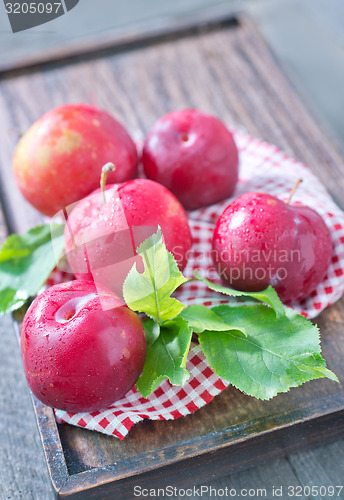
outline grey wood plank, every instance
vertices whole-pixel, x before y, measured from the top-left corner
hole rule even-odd
[[[239,498],[245,496],[256,499],[263,498],[269,500],[274,500],[277,498],[274,494],[277,488],[282,488],[282,498],[287,498],[286,493],[289,485],[300,486],[302,485],[285,457],[274,461],[268,461],[262,465],[243,471],[231,474],[218,480],[215,480],[208,484],[209,489],[208,493],[209,497],[221,498],[221,494],[218,490],[228,491],[227,497]],[[177,496],[175,500],[184,500],[185,496]],[[197,494],[189,497],[191,500],[197,500]],[[304,500],[309,497],[299,496],[299,499]],[[215,496],[215,491],[219,492],[218,496]],[[213,491],[209,490],[213,487]]]
[[[250,2],[249,7],[269,45],[290,78],[315,112],[320,114],[328,123],[334,137],[344,143],[343,91],[344,81],[344,36],[343,32],[344,10],[344,3],[340,0],[278,0],[260,0],[256,2]]]
[[[53,495],[41,443],[40,441],[29,391],[24,375],[19,347],[11,317],[8,315],[0,319],[0,408],[1,412],[0,423],[0,499],[47,500],[52,499]],[[6,228],[0,206],[0,246],[6,237]]]
[[[237,474],[233,474],[228,478],[229,480],[230,487],[235,489],[237,491],[245,489],[248,490],[256,491],[256,498],[263,498],[272,499],[277,497],[273,495],[274,490],[282,488],[283,497],[286,498],[285,494],[289,485],[299,485],[300,483],[287,460],[284,458],[267,462],[251,470],[243,471]],[[308,497],[301,496],[303,497],[297,497],[303,500]],[[263,496],[265,492],[267,496]]]
[[[159,0],[129,0],[122,2],[111,0],[103,0],[99,3],[92,0],[82,0],[70,11],[50,22],[34,28],[13,34],[5,10],[4,4],[0,1],[0,45],[2,49],[0,56],[0,70],[6,70],[61,58],[67,56],[121,45],[147,39],[165,34],[178,32],[189,27],[214,23],[230,17],[241,8],[243,0],[175,0],[171,2],[163,2]]]
[[[1,411],[0,426],[0,499],[48,500],[53,498],[52,491],[42,448],[40,441],[30,396],[23,371],[20,352],[10,316],[6,316],[0,320],[0,404]]]
[[[335,498],[344,499],[344,439],[315,449],[289,456],[288,460],[298,477],[303,486],[324,486],[327,488],[330,486],[343,486],[340,496],[334,495]],[[322,500],[324,496],[322,494],[311,495],[311,500]]]

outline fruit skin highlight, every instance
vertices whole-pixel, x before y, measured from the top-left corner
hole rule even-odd
[[[257,192],[249,192],[238,197],[226,208],[218,220],[214,232],[212,254],[215,267],[223,281],[236,289],[246,291],[260,291],[271,285],[275,288],[283,302],[291,302],[302,299],[309,295],[325,277],[332,256],[333,248],[330,232],[321,216],[310,207],[298,205],[292,206],[271,195]]]
[[[202,207],[211,205],[231,196],[235,188],[238,178],[238,151],[232,135],[221,121],[215,117],[194,109],[185,109],[167,114],[157,121],[145,139],[142,158],[145,173],[147,177],[164,185],[178,198],[187,210],[192,210]]]
[[[21,349],[26,379],[32,391],[39,400],[48,406],[72,412],[88,412],[104,409],[125,395],[136,382],[143,368],[146,351],[146,340],[143,326],[138,316],[125,306],[119,306],[120,302],[117,297],[91,282],[74,281],[49,288],[35,299],[26,314],[21,328]]]
[[[24,135],[18,144],[13,157],[13,170],[15,179],[22,194],[34,207],[45,215],[52,216],[62,209],[84,197],[97,188],[102,166],[109,161],[116,163],[116,171],[109,174],[109,183],[121,182],[134,178],[137,173],[138,157],[135,144],[123,126],[108,113],[95,107],[84,104],[69,104],[52,109],[35,122]]]
[[[105,193],[107,201],[104,205],[102,194],[99,189],[79,202],[72,211],[65,228],[66,255],[71,270],[78,279],[94,280],[110,289],[122,298],[122,285],[128,273],[135,262],[140,266],[140,261],[136,252],[137,246],[154,233],[160,225],[167,249],[172,252],[176,259],[180,270],[184,270],[192,243],[192,239],[186,213],[179,201],[163,186],[153,181],[145,179],[136,179],[117,185],[107,185]]]

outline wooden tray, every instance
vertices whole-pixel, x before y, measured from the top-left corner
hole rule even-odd
[[[241,22],[181,37],[87,61],[82,60],[63,66],[45,66],[44,71],[14,73],[0,81],[0,134],[4,138],[0,152],[0,194],[7,228],[22,232],[40,221],[39,215],[25,203],[15,187],[10,171],[10,160],[18,135],[47,109],[66,102],[92,101],[118,116],[133,131],[141,128],[145,133],[158,117],[172,109],[191,106],[216,114],[228,122],[245,127],[250,133],[277,145],[289,154],[308,164],[327,186],[335,199],[343,207],[343,163],[340,156],[316,125],[281,73],[251,20],[242,18]],[[133,485],[145,487],[193,484],[230,471],[237,467],[246,467],[256,461],[344,435],[344,346],[342,328],[344,320],[344,299],[322,314],[317,321],[321,329],[323,353],[331,370],[335,371],[341,381],[339,385],[327,380],[313,381],[267,402],[262,402],[246,396],[230,387],[205,407],[190,416],[171,422],[144,422],[136,425],[124,441],[67,425],[56,425],[53,411],[34,400],[35,411],[54,488],[59,498],[133,499]]]

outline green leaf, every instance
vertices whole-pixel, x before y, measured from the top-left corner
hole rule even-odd
[[[196,333],[200,333],[206,330],[221,331],[226,331],[235,329],[239,329],[237,326],[234,326],[226,322],[214,311],[205,306],[201,305],[193,305],[184,309],[178,316],[181,317],[186,321],[191,329]],[[247,335],[243,328],[240,328],[243,334],[247,336]]]
[[[210,365],[215,372],[245,393],[260,399],[267,400],[281,392],[286,392],[290,389],[310,380],[325,377],[338,382],[336,375],[326,368],[325,362],[321,355],[319,340],[319,331],[317,327],[300,315],[287,307],[285,316],[277,319],[272,309],[264,305],[244,306],[233,308],[226,306],[216,306],[212,310],[225,321],[239,328],[244,328],[248,335],[244,337],[236,330],[225,332],[206,331],[198,335],[202,349]]]
[[[145,320],[144,324],[147,336],[147,351],[145,363],[142,374],[136,384],[138,391],[146,398],[157,388],[164,379],[168,378],[172,385],[181,386],[186,382],[189,377],[189,372],[185,369],[187,356],[191,344],[192,332],[185,321],[181,317],[168,321],[160,326],[160,335],[156,338],[156,330],[154,333],[154,321],[150,319]]]
[[[22,306],[29,297],[35,296],[45,282],[56,265],[56,255],[62,255],[64,247],[63,226],[53,227],[55,234],[58,229],[58,234],[54,239],[54,247],[51,238],[51,230],[50,225],[42,225],[34,228],[22,235],[11,235],[5,242],[0,251],[0,315],[17,309]]]
[[[145,331],[146,336],[147,346],[151,345],[156,341],[160,334],[160,325],[151,319],[147,318],[142,321]]]
[[[273,287],[269,286],[263,291],[255,292],[248,292],[240,291],[230,288],[224,286],[218,285],[206,279],[201,277],[196,270],[195,275],[197,279],[206,283],[209,288],[214,291],[231,296],[238,297],[245,297],[252,298],[259,301],[270,305],[275,312],[276,318],[280,318],[285,316],[285,310],[283,304],[279,298],[276,292]]]
[[[25,300],[20,298],[17,294],[16,290],[9,287],[0,288],[0,316],[6,313],[11,312],[21,307],[25,302]],[[0,276],[1,278],[1,271]]]
[[[165,321],[176,317],[184,307],[182,303],[170,296],[180,285],[187,281],[179,270],[176,262],[172,254],[167,250],[162,238],[161,228],[155,234],[148,238],[137,248],[137,253],[143,258],[144,269],[143,274],[139,273],[135,263],[127,276],[123,286],[123,292],[125,301],[129,308],[137,312],[143,312],[155,320],[160,324]]]

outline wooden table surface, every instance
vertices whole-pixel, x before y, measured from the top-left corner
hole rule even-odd
[[[0,71],[39,62],[50,61],[63,58],[71,54],[89,53],[102,48],[120,46],[142,39],[151,39],[165,33],[176,32],[196,24],[212,23],[217,20],[229,17],[241,8],[243,0],[175,0],[171,2],[163,2],[159,0],[148,0],[148,3],[141,0],[129,0],[122,2],[111,0],[101,0],[100,4],[92,0],[82,0],[75,8],[48,24],[44,24],[33,29],[17,32],[14,37],[10,29],[9,21],[3,8],[4,15],[0,15],[0,46],[2,50],[0,56]]]
[[[244,19],[240,25],[230,24],[145,46],[137,47],[125,52],[110,52],[96,59],[83,59],[65,65],[59,64],[4,75],[0,82],[0,135],[2,139],[0,151],[0,240],[5,238],[7,231],[23,231],[36,224],[41,217],[21,199],[11,176],[10,157],[20,134],[47,109],[66,102],[93,102],[115,114],[133,133],[140,129],[144,134],[159,116],[171,109],[185,107],[197,107],[217,115],[229,123],[246,128],[248,132],[275,144],[291,155],[309,165],[323,181],[339,205],[343,206],[343,162],[341,156],[326,138],[285,80],[250,21]],[[11,318],[7,317],[0,321],[0,395],[2,415],[0,422],[0,498],[31,498],[40,500],[53,498],[27,387],[22,370],[18,346]],[[344,475],[344,453],[343,440],[313,450],[286,457],[219,479],[214,475],[213,485],[237,488],[267,488],[266,498],[271,498],[271,486],[309,485],[342,485]],[[338,334],[342,335],[342,316],[334,311],[331,318],[336,322]],[[192,485],[202,480],[186,472],[183,481]],[[319,498],[300,495],[299,498]]]

